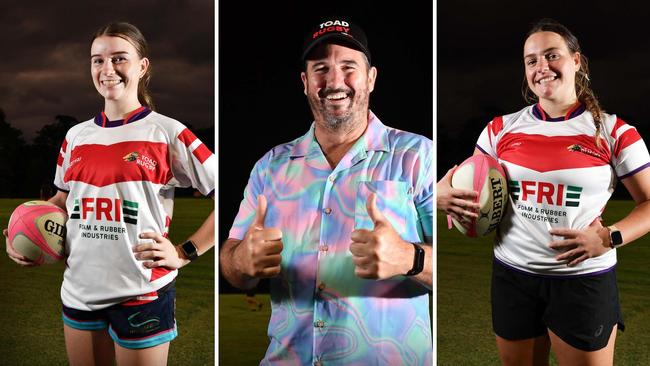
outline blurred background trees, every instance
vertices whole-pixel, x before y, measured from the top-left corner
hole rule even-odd
[[[56,115],[53,122],[42,127],[31,142],[27,141],[21,130],[11,125],[2,109],[0,107],[0,198],[36,198],[47,199],[55,193],[56,189],[53,183],[58,155],[66,133],[71,127],[79,123],[75,117],[64,115]],[[202,141],[214,152],[214,127],[199,129],[194,129],[191,125],[187,125],[197,136]],[[193,189],[178,189],[176,196],[190,196],[195,194]]]

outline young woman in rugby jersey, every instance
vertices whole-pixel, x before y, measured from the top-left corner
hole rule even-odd
[[[523,50],[525,77],[523,86],[525,99],[532,104],[518,112],[494,118],[483,131],[477,142],[475,154],[487,154],[497,158],[507,171],[510,191],[510,207],[500,226],[495,239],[492,285],[493,326],[501,359],[504,365],[548,365],[550,349],[554,351],[560,365],[613,365],[616,330],[624,327],[619,303],[615,269],[617,248],[638,238],[650,231],[650,171],[650,157],[645,144],[635,129],[614,115],[604,113],[590,88],[587,62],[574,35],[564,26],[547,18],[535,24],[528,34]],[[451,174],[447,174],[438,184],[438,208],[458,217],[473,218],[472,193],[453,190],[449,183]],[[636,207],[620,221],[603,226],[600,217],[618,179],[622,182],[636,203]]]
[[[67,210],[69,217],[66,239],[67,263],[61,291],[66,348],[71,365],[111,365],[116,361],[118,365],[164,365],[167,361],[169,342],[177,336],[174,314],[175,298],[174,282],[178,270],[214,245],[214,213],[210,214],[184,244],[174,246],[167,238],[173,207],[173,187],[192,187],[211,197],[214,189],[214,156],[200,140],[180,122],[154,112],[152,100],[147,88],[151,73],[147,42],[137,27],[127,23],[111,23],[99,29],[93,37],[90,54],[90,68],[94,85],[104,100],[104,108],[95,118],[77,125],[68,131],[58,160],[55,183],[59,190],[49,201]],[[7,246],[8,256],[21,265],[29,266],[34,264]]]

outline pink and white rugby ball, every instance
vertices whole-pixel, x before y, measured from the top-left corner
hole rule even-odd
[[[483,154],[473,156],[465,160],[453,173],[451,183],[452,187],[460,189],[471,190],[478,192],[478,196],[476,202],[480,204],[479,217],[476,219],[472,219],[469,224],[464,226],[454,219],[452,219],[454,226],[462,233],[470,237],[476,237],[486,235],[495,229],[499,224],[504,215],[508,199],[506,174],[503,168],[497,160],[488,155]]]
[[[18,206],[13,212],[10,218],[8,228],[8,243],[15,251],[39,265],[46,263],[53,263],[64,259],[65,253],[66,222],[68,217],[65,211],[52,203],[45,201],[28,201]]]

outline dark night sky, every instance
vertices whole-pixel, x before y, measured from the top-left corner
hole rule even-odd
[[[517,111],[525,106],[520,90],[523,77],[523,46],[525,35],[533,22],[545,17],[553,18],[564,24],[578,37],[584,54],[588,57],[593,89],[607,112],[616,114],[637,128],[646,141],[650,140],[650,126],[647,116],[647,99],[650,94],[650,69],[646,67],[650,54],[650,43],[648,27],[649,6],[637,1],[543,1],[501,1],[491,2],[458,0],[438,2],[437,15],[437,112],[438,174],[444,173],[455,163],[459,163],[472,153],[477,138],[484,127],[494,116]]]
[[[26,0],[13,2],[9,8],[5,2],[0,8],[0,47],[2,54],[0,65],[0,107],[5,111],[8,123],[22,131],[29,141],[43,125],[54,122],[54,116],[61,114],[73,116],[81,121],[89,119],[103,108],[103,101],[94,88],[90,75],[90,39],[95,30],[109,21],[126,20],[138,26],[149,42],[153,75],[150,86],[158,111],[196,128],[210,127],[214,122],[214,0],[141,0],[137,1],[117,0],[108,2],[94,1],[36,1]]]
[[[226,7],[222,1],[219,11],[219,172],[219,242],[225,240],[237,212],[250,171],[257,160],[272,147],[304,135],[313,121],[300,78],[301,65],[299,61],[303,42],[310,28],[328,14],[347,15],[363,27],[368,36],[373,63],[379,70],[374,92],[370,95],[370,107],[385,124],[431,137],[433,132],[433,14],[432,3],[414,0],[395,2],[367,0],[341,3],[292,1],[251,3],[247,2],[229,2]],[[221,292],[229,287],[221,282]]]

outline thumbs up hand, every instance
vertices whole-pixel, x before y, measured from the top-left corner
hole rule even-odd
[[[376,194],[370,193],[366,205],[369,216],[374,224],[374,230],[360,229],[354,230],[351,235],[350,251],[355,268],[355,275],[362,278],[373,279],[386,279],[398,275],[403,275],[411,269],[413,262],[413,248],[411,244],[404,241],[386,218],[378,209],[376,205]]]
[[[242,263],[242,270],[244,274],[252,278],[267,278],[277,276],[281,270],[280,264],[282,259],[281,254],[283,248],[282,237],[282,232],[276,228],[266,228],[264,225],[265,218],[267,211],[267,202],[265,196],[259,194],[255,217],[248,230],[242,242],[238,247],[238,254]]]

